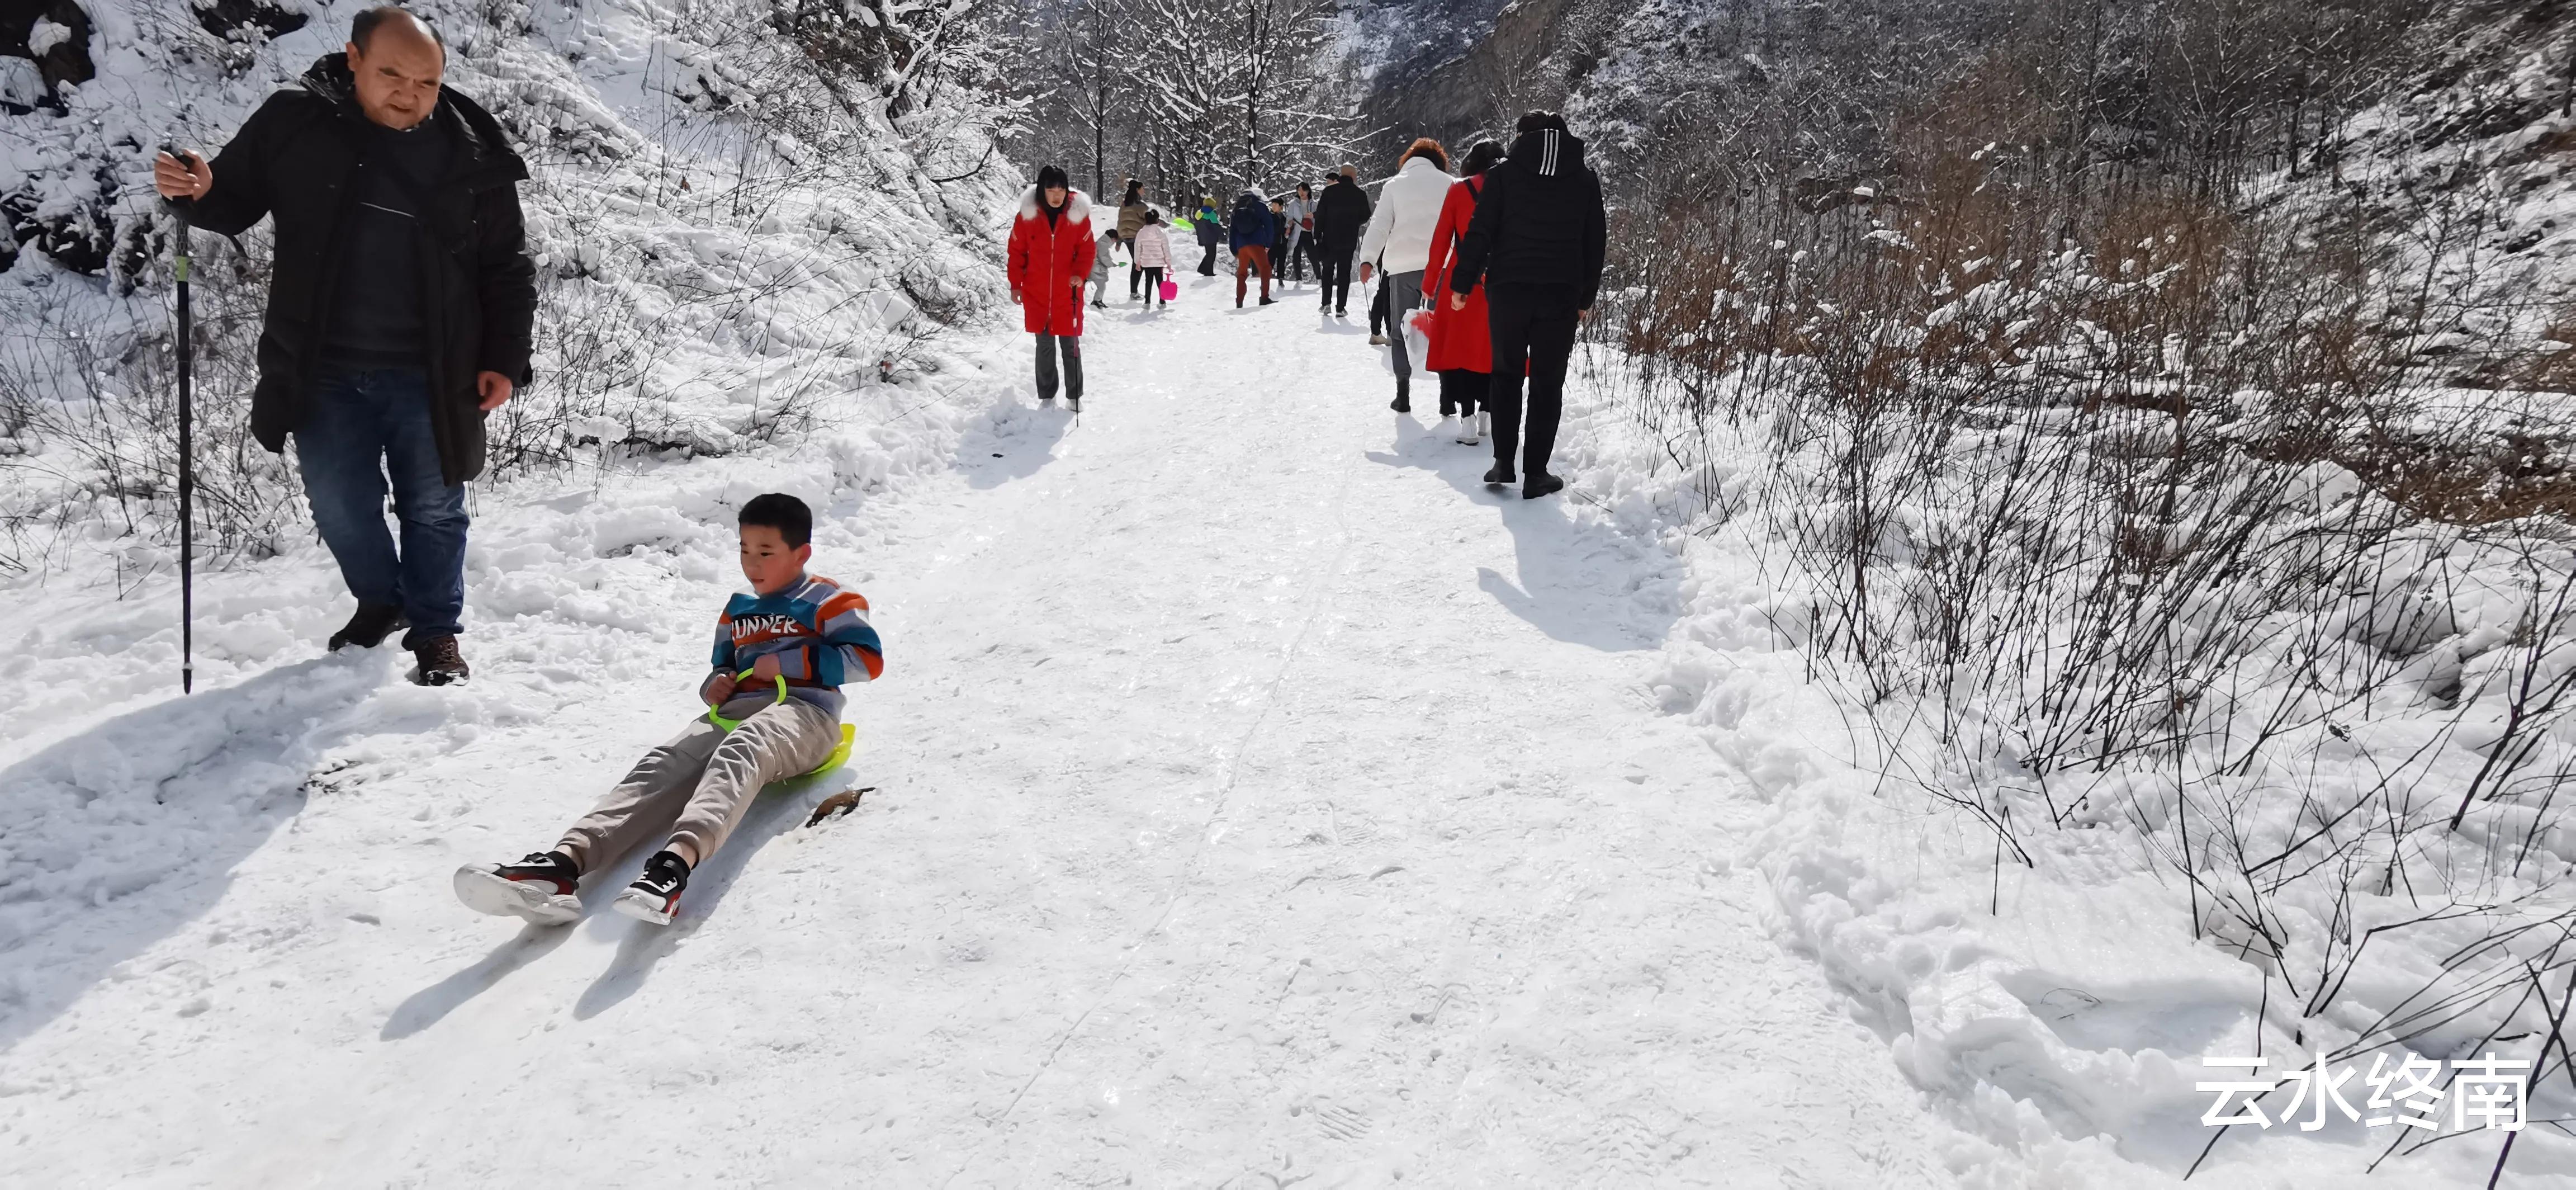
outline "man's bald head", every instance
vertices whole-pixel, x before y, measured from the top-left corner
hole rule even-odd
[[[444,53],[443,36],[423,18],[397,5],[382,5],[361,11],[353,18],[349,42],[363,53],[372,49],[374,36],[381,30],[388,29],[397,36],[407,35],[424,39]]]
[[[418,126],[435,111],[444,65],[444,42],[434,27],[411,12],[393,5],[367,9],[354,18],[346,54],[360,107],[371,122],[403,131]]]

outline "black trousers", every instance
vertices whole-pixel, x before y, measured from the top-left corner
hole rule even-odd
[[[1487,297],[1493,360],[1492,381],[1485,404],[1493,419],[1494,456],[1499,466],[1512,467],[1517,450],[1522,477],[1546,473],[1561,419],[1563,387],[1578,324],[1575,290],[1569,286],[1524,286],[1488,284]],[[1522,428],[1524,366],[1528,381],[1525,435]]]
[[[1382,278],[1371,301],[1370,312],[1370,327],[1372,334],[1383,334],[1388,318],[1388,295],[1387,280]]]
[[[1329,245],[1320,246],[1317,262],[1318,279],[1322,289],[1323,307],[1346,313],[1348,296],[1355,264],[1355,248],[1339,248]]]
[[[1041,399],[1053,399],[1058,389],[1057,355],[1061,353],[1063,369],[1063,386],[1067,398],[1078,401],[1083,393],[1083,376],[1079,336],[1060,336],[1041,332],[1036,335],[1036,385]]]
[[[1218,250],[1217,245],[1213,240],[1204,245],[1204,253],[1202,261],[1198,269],[1199,274],[1203,276],[1216,276],[1215,262]]]
[[[1484,399],[1491,386],[1491,374],[1461,369],[1439,371],[1441,411],[1444,417],[1454,411],[1461,417],[1474,417],[1480,401]]]
[[[1161,288],[1166,270],[1159,266],[1147,266],[1142,269],[1146,283],[1145,300],[1148,306],[1164,304],[1161,295]]]

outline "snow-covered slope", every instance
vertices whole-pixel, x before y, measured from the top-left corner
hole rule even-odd
[[[689,715],[705,620],[733,584],[726,499],[764,485],[820,492],[835,479],[826,449],[704,461],[488,506],[469,619],[483,670],[466,688],[411,689],[378,656],[314,657],[330,575],[310,554],[219,577],[208,614],[239,664],[192,698],[104,716],[67,700],[8,718],[0,781],[19,824],[32,790],[68,806],[16,852],[0,1035],[0,1184],[24,1187],[458,1185],[474,1182],[755,1185],[1951,1185],[1955,1168],[2020,1185],[1997,1149],[1937,1124],[1833,993],[1764,932],[1765,883],[1746,848],[1765,814],[1741,776],[1654,702],[1659,643],[1679,612],[1677,559],[1574,502],[1496,498],[1476,483],[1487,454],[1383,409],[1389,381],[1352,323],[1318,323],[1301,290],[1278,308],[1233,311],[1226,282],[1191,279],[1171,313],[1095,316],[1083,417],[1019,407],[964,429],[953,452],[875,494],[826,496],[817,567],[867,592],[888,645],[888,675],[853,698],[859,758],[822,787],[774,790],[661,931],[607,913],[559,931],[469,915],[445,888],[453,866],[542,846],[642,749]],[[12,670],[50,672],[77,643],[138,632],[141,614],[66,595],[24,608],[51,628],[5,642]],[[84,686],[166,682],[164,658],[128,649],[90,664]],[[804,810],[837,785],[876,786],[853,816],[802,830]],[[995,362],[1020,365],[1023,339],[997,337]]]
[[[493,419],[494,478],[574,463],[612,463],[628,449],[721,453],[808,427],[843,395],[877,379],[908,380],[942,366],[935,340],[945,326],[975,321],[1002,299],[997,242],[1014,183],[989,134],[1009,111],[951,87],[906,107],[844,99],[758,2],[610,0],[578,6],[427,4],[452,46],[447,82],[491,108],[534,170],[522,192],[542,284],[536,386]],[[136,545],[127,569],[165,566],[176,474],[166,221],[148,198],[148,153],[167,142],[215,148],[265,95],[341,44],[356,2],[194,10],[142,0],[98,0],[84,43],[96,77],[55,87],[51,103],[0,115],[0,202],[26,246],[0,275],[0,463],[0,566],[28,572]],[[266,252],[264,230],[235,247],[200,235],[196,276],[201,542],[263,553],[301,534],[300,502],[287,468],[241,439]]]

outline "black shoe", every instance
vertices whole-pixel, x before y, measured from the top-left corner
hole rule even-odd
[[[1490,488],[1497,488],[1514,482],[1515,476],[1512,468],[1507,465],[1498,463],[1485,474],[1483,482]]]
[[[1524,485],[1524,499],[1537,499],[1554,493],[1564,488],[1564,480],[1552,474],[1532,472]]]
[[[334,652],[351,645],[361,648],[374,648],[394,631],[408,627],[407,617],[400,605],[370,604],[362,601],[345,626],[329,638],[327,649]]]
[[[465,683],[470,676],[470,668],[462,656],[456,637],[450,635],[431,638],[412,648],[418,665],[417,685],[438,686]]]
[[[1390,409],[1399,413],[1411,413],[1411,408],[1408,397],[1399,395],[1390,405]]]
[[[1268,297],[1261,297],[1259,304],[1264,305],[1276,304],[1276,299]]]
[[[647,862],[643,874],[616,898],[611,907],[621,914],[654,924],[669,924],[677,908],[681,892],[685,889],[690,873],[689,865],[675,853],[666,849],[655,853]]]
[[[517,863],[472,865],[458,869],[453,878],[454,892],[465,905],[485,914],[517,916],[540,925],[564,924],[579,918],[582,908],[577,898],[579,871],[570,858],[559,852],[532,853]]]

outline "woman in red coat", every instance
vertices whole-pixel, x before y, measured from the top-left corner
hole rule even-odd
[[[1084,308],[1083,290],[1096,259],[1087,197],[1070,187],[1065,171],[1055,165],[1041,167],[1035,185],[1025,194],[1008,240],[1007,273],[1014,300],[1023,307],[1025,329],[1036,336],[1036,385],[1042,405],[1051,406],[1058,384],[1057,356],[1061,355],[1068,408],[1079,413],[1083,384],[1079,342]]]
[[[1423,274],[1425,303],[1433,312],[1428,329],[1427,368],[1440,376],[1441,410],[1444,418],[1455,411],[1461,419],[1457,442],[1473,445],[1488,431],[1487,417],[1477,409],[1479,396],[1489,388],[1492,356],[1483,283],[1478,282],[1460,310],[1441,298],[1447,292],[1458,245],[1472,220],[1486,171],[1505,157],[1505,149],[1495,141],[1478,141],[1463,162],[1463,179],[1450,187],[1435,228],[1429,259]]]

